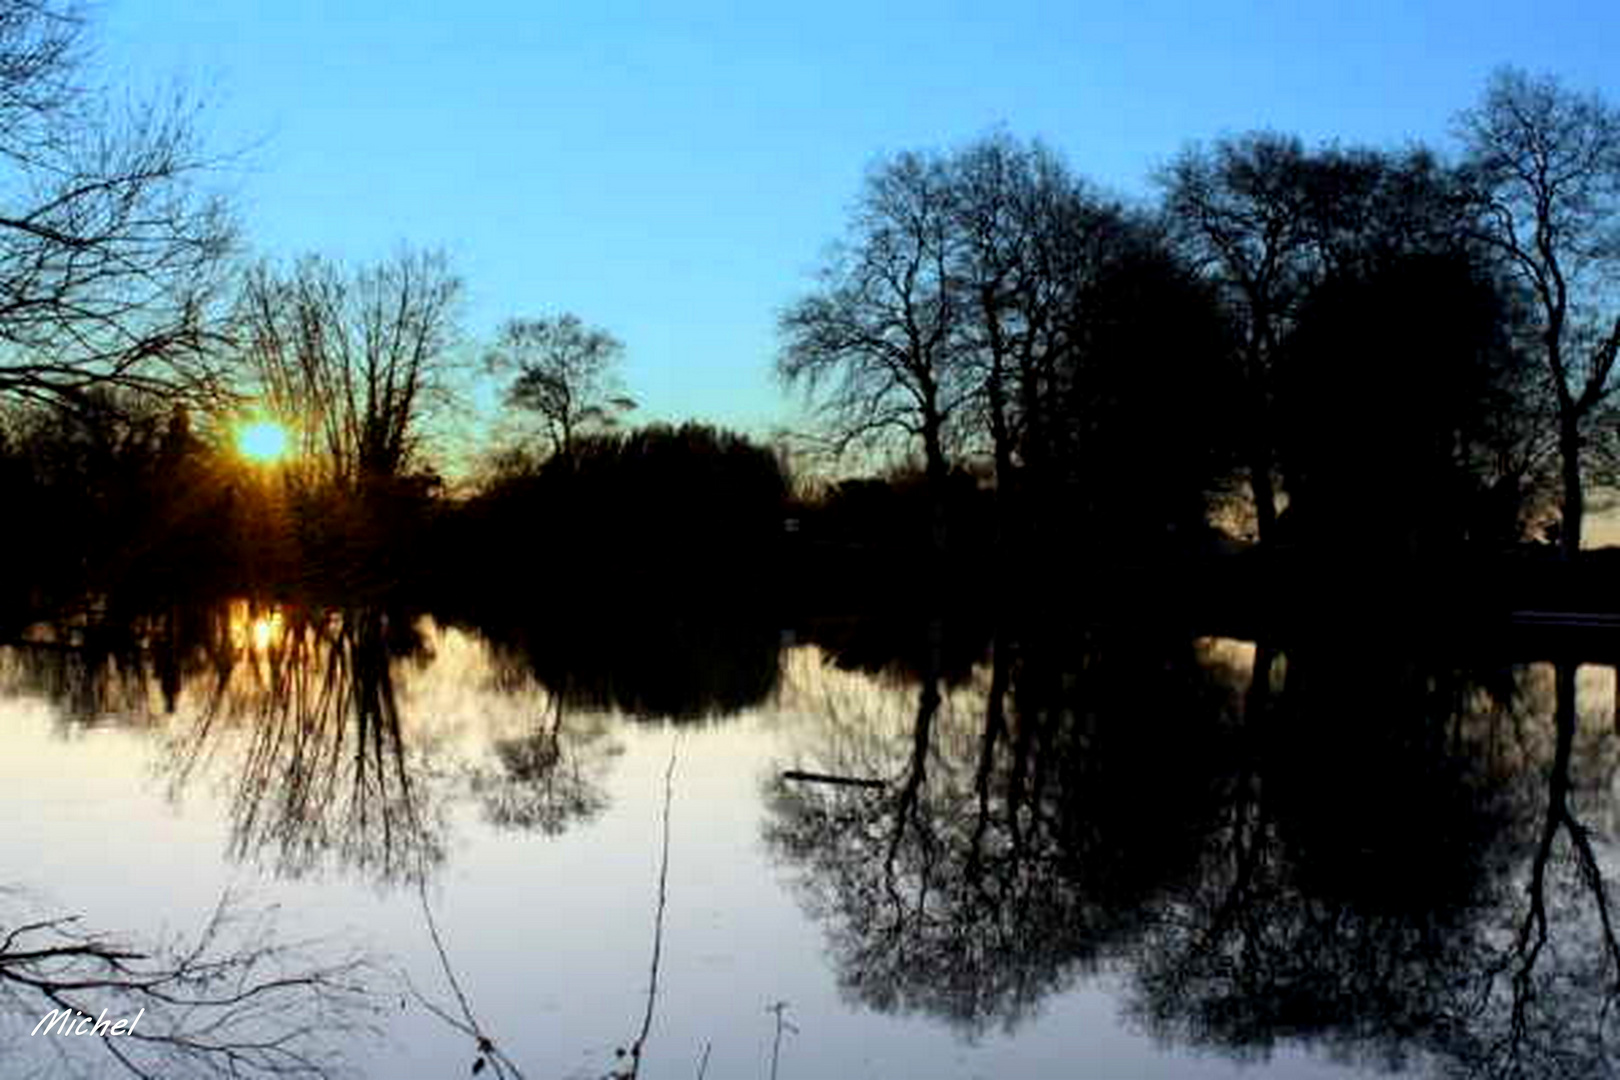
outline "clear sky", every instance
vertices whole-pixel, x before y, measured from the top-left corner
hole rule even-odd
[[[1045,139],[1091,180],[1125,197],[1151,196],[1151,173],[1188,142],[1265,127],[1320,141],[1398,145],[1419,139],[1444,148],[1454,113],[1476,101],[1491,68],[1508,62],[1620,100],[1620,4],[1591,0],[1469,4],[1391,0],[1326,3],[850,3],[651,4],[288,0],[103,0],[93,13],[98,55],[108,79],[148,86],[177,78],[203,98],[212,147],[246,152],[230,177],[252,245],[274,257],[317,251],[354,261],[383,257],[403,244],[445,248],[468,284],[467,330],[487,337],[504,317],[572,312],[617,334],[627,345],[625,380],[647,419],[702,418],[761,433],[798,415],[771,378],[776,312],[805,290],[824,246],[839,235],[866,166],[887,151],[956,145],[1001,124],[1015,135]]]

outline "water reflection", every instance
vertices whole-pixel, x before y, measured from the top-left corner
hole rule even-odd
[[[325,608],[237,600],[164,608],[155,615],[102,608],[33,627],[27,641],[4,652],[11,689],[53,699],[66,726],[113,722],[157,728],[164,751],[161,769],[177,802],[206,777],[229,794],[230,858],[262,864],[279,877],[296,878],[331,870],[359,873],[380,883],[402,883],[433,872],[446,858],[448,807],[469,798],[496,827],[555,835],[599,815],[608,804],[603,779],[617,752],[611,716],[679,721],[731,715],[766,698],[776,687],[781,632],[754,624],[622,622],[610,647],[606,622],[590,628],[551,620],[490,620],[475,639],[487,644],[453,673],[434,648],[468,636],[447,637],[417,612],[380,606]],[[400,680],[430,669],[483,699],[451,701],[448,716],[402,707]],[[473,731],[462,727],[469,704],[482,720]]]
[[[848,994],[876,1009],[936,1014],[974,1035],[996,1024],[1009,1031],[1032,1015],[1041,1001],[1102,964],[1139,936],[1151,901],[1196,868],[1200,824],[1211,820],[1221,761],[1202,746],[1213,738],[1194,708],[1203,690],[1193,649],[1184,642],[1170,651],[1098,650],[1078,672],[1062,672],[1052,665],[1061,652],[1000,637],[994,643],[992,661],[975,681],[949,691],[926,670],[917,686],[897,679],[878,690],[865,681],[845,681],[813,703],[823,721],[793,767],[816,772],[884,778],[889,785],[881,792],[780,780],[771,787],[767,842],[785,860],[801,868],[797,884],[810,908],[826,920],[841,983]],[[1134,707],[1122,712],[1100,707],[1111,696]],[[1165,754],[1166,740],[1178,740],[1181,752]]]
[[[335,870],[385,884],[421,883],[458,848],[449,826],[463,806],[494,828],[557,836],[603,816],[625,721],[710,722],[758,709],[781,752],[765,788],[763,836],[806,910],[820,922],[843,996],[872,1010],[937,1018],[967,1037],[1022,1030],[1054,996],[1107,976],[1132,1024],[1163,1042],[1252,1061],[1300,1045],[1352,1063],[1470,1076],[1575,1077],[1609,1073],[1620,984],[1620,914],[1613,906],[1620,742],[1614,730],[1615,687],[1565,656],[1541,664],[1318,628],[1252,644],[1160,631],[920,620],[816,622],[786,635],[758,619],[457,616],[454,632],[408,608],[313,608],[235,603],[122,618],[84,613],[34,632],[2,659],[10,687],[56,700],[65,730],[114,718],[152,728],[170,791],[182,800],[209,776],[228,791],[229,856],[293,878]]]
[[[473,629],[493,646],[497,664],[526,673],[570,710],[617,713],[634,719],[683,722],[728,718],[768,700],[778,685],[781,631],[773,622],[749,615],[715,617],[713,613],[671,611],[567,612],[526,611],[520,619],[498,611],[457,618],[453,624]]]
[[[1575,663],[1521,667],[1410,653],[1338,635],[1298,635],[1283,648],[1080,631],[1062,638],[1001,633],[972,681],[950,690],[934,664],[896,665],[887,681],[840,680],[824,672],[820,692],[796,703],[817,719],[768,791],[766,841],[825,930],[845,994],[875,1010],[934,1014],[970,1036],[1023,1024],[1046,997],[1102,970],[1125,976],[1128,1015],[1159,1039],[1254,1061],[1286,1043],[1316,1046],[1335,1058],[1385,1068],[1424,1064],[1446,1075],[1608,1076],[1620,982],[1611,842],[1598,827],[1620,759],[1605,709],[1578,710]],[[882,789],[792,780],[803,772],[884,780]]]
[[[174,708],[184,682],[206,677],[222,663],[229,664],[232,651],[229,613],[223,606],[179,606],[156,613],[126,613],[113,610],[71,611],[50,622],[35,623],[0,656],[0,681],[11,694],[45,697],[57,705],[61,722],[68,727],[92,725],[114,718],[123,723],[140,722]]]
[[[346,1053],[358,1038],[374,1034],[381,1001],[367,986],[379,972],[361,953],[328,943],[288,943],[267,913],[250,912],[226,898],[194,939],[169,942],[132,942],[85,926],[77,917],[50,913],[17,889],[0,890],[0,1028],[8,1032],[0,1056],[9,1075],[166,1077],[170,1080],[227,1076],[245,1078],[337,1076],[344,1071]]]
[[[444,858],[442,807],[426,777],[431,748],[405,735],[395,682],[395,661],[423,661],[430,655],[415,619],[379,609],[313,611],[284,607],[250,611],[238,604],[226,622],[231,648],[215,653],[217,663],[196,707],[179,711],[165,733],[170,788],[178,796],[206,763],[227,756],[231,764],[231,857],[267,861],[280,876],[299,877],[331,864],[353,867],[381,881],[401,880],[428,872]]]
[[[1204,839],[1200,870],[1191,887],[1178,890],[1135,947],[1133,1013],[1159,1037],[1261,1058],[1284,1039],[1325,1045],[1337,1057],[1392,1067],[1422,1050],[1444,1020],[1435,995],[1474,982],[1469,967],[1479,919],[1506,898],[1514,842],[1512,808],[1501,771],[1473,749],[1491,734],[1500,714],[1494,697],[1467,671],[1338,642],[1300,643],[1283,656],[1259,649],[1239,724],[1231,729],[1232,770],[1220,820]]]
[[[1175,897],[1175,918],[1159,918],[1140,944],[1134,967],[1135,1012],[1158,1036],[1243,1056],[1266,1053],[1283,1038],[1320,1044],[1339,1057],[1388,1067],[1423,1058],[1439,1072],[1492,1076],[1608,1076],[1615,1037],[1609,1018],[1620,984],[1610,915],[1612,850],[1577,817],[1576,803],[1606,797],[1615,751],[1604,717],[1577,715],[1575,664],[1481,672],[1401,659],[1362,660],[1342,642],[1321,642],[1293,649],[1283,693],[1254,695],[1262,705],[1244,724],[1260,735],[1252,807],[1244,827],[1218,833],[1197,891]],[[1573,748],[1584,741],[1589,787],[1580,799]]]
[[[570,708],[566,694],[546,690],[535,677],[524,655],[505,648],[492,650],[490,658],[494,689],[512,698],[535,702],[515,733],[492,735],[493,762],[471,766],[468,780],[488,822],[503,829],[537,830],[551,837],[600,815],[608,806],[603,776],[618,749],[604,715]]]

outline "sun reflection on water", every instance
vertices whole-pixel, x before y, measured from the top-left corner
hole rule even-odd
[[[265,608],[239,601],[231,606],[230,629],[232,644],[238,649],[258,653],[266,652],[280,643],[285,633],[285,619],[281,610],[275,607]]]

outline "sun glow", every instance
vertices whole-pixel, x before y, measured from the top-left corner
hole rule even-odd
[[[281,631],[281,617],[278,611],[254,620],[250,629],[251,640],[254,649],[261,652],[267,649],[279,639]]]
[[[282,458],[287,452],[288,438],[286,429],[279,424],[269,421],[256,421],[242,426],[237,433],[237,446],[240,453],[248,460],[263,464],[272,463]]]
[[[234,646],[250,652],[263,653],[280,644],[285,634],[285,621],[282,611],[275,607],[263,608],[239,600],[233,605],[230,615],[230,630]]]

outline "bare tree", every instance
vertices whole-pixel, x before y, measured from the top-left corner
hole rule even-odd
[[[1146,225],[1088,191],[1058,156],[1043,146],[997,132],[949,152],[907,153],[881,164],[869,175],[846,242],[822,269],[822,288],[784,313],[778,372],[787,383],[806,386],[836,449],[855,443],[907,446],[920,442],[937,508],[950,453],[990,452],[995,466],[999,538],[1015,518],[1028,538],[1035,534],[1036,487],[1055,500],[1055,486],[1080,458],[1095,457],[1103,438],[1080,415],[1099,402],[1085,398],[1099,380],[1084,377],[1141,365],[1143,354],[1158,360],[1192,355],[1182,340],[1172,350],[1151,332],[1183,322],[1163,289],[1140,273],[1125,287],[1126,270],[1142,265],[1144,252],[1165,247]],[[1146,297],[1122,316],[1124,294]]]
[[[267,918],[243,918],[227,897],[195,940],[163,946],[137,946],[85,928],[76,917],[37,917],[21,906],[0,920],[0,1010],[35,1028],[35,1037],[15,1040],[13,1052],[50,1061],[50,1074],[77,1077],[109,1075],[107,1069],[143,1079],[330,1077],[341,1073],[340,1044],[375,1028],[376,1000],[363,984],[370,966],[356,954],[326,961],[278,940]],[[64,1037],[63,1031],[88,1035],[96,1022],[127,1024],[100,1038]]]
[[[948,470],[947,451],[965,415],[975,388],[961,361],[959,343],[961,298],[951,275],[956,241],[949,176],[942,161],[907,152],[871,170],[850,225],[850,240],[836,248],[819,274],[821,287],[783,312],[778,323],[784,343],[776,368],[786,385],[804,387],[816,404],[819,421],[837,452],[854,445],[911,447],[920,440],[935,505],[934,546],[944,546],[943,489]]]
[[[1244,451],[1261,541],[1273,537],[1277,517],[1274,419],[1272,415],[1272,371],[1287,324],[1302,295],[1314,233],[1306,154],[1297,139],[1265,134],[1219,143],[1212,152],[1189,150],[1162,175],[1166,216],[1192,261],[1220,284],[1241,336],[1238,363],[1248,414],[1243,418],[1247,444]]]
[[[1031,166],[1041,149],[1028,150],[1005,136],[982,140],[951,160],[955,226],[961,233],[957,273],[969,294],[968,309],[977,315],[971,334],[981,360],[982,408],[991,439],[999,498],[1011,480],[1015,448],[1014,395],[1016,357],[1034,352],[1040,312],[1032,312],[1018,302],[1028,295],[1031,250],[1040,232],[1028,211],[1032,209]]]
[[[1482,236],[1502,253],[1534,298],[1539,318],[1539,350],[1550,374],[1556,400],[1563,501],[1560,535],[1564,557],[1572,557],[1579,549],[1583,529],[1584,503],[1582,450],[1597,412],[1615,388],[1613,374],[1620,343],[1620,311],[1612,310],[1620,260],[1620,113],[1597,96],[1572,93],[1550,77],[1534,78],[1508,68],[1492,76],[1482,103],[1460,119],[1468,166],[1477,185],[1478,220]]]
[[[1049,391],[1056,372],[1074,343],[1070,333],[1076,294],[1096,268],[1097,239],[1119,223],[1119,214],[1091,199],[1060,158],[1039,143],[1025,145],[1000,133],[971,144],[949,157],[954,225],[958,235],[953,273],[964,294],[965,344],[991,442],[1000,492],[1010,483],[1016,456],[1027,467],[1038,455],[1048,423]]]
[[[306,257],[286,276],[263,263],[248,273],[239,308],[239,338],[271,412],[300,434],[304,453],[320,458],[338,485],[352,488],[399,476],[419,462],[424,414],[447,392],[446,379],[456,336],[456,315],[461,286],[441,254],[405,252],[382,264],[350,273],[318,256]]]
[[[538,415],[546,425],[554,454],[566,456],[572,452],[574,436],[584,425],[611,427],[618,415],[637,407],[618,385],[615,368],[624,348],[621,342],[603,329],[585,326],[577,316],[566,314],[555,318],[509,320],[501,329],[496,344],[486,358],[486,366],[492,371],[516,375],[506,395],[509,405]]]
[[[77,4],[55,0],[0,0],[0,392],[36,401],[73,402],[88,389],[110,385],[147,391],[206,390],[216,386],[218,371],[209,314],[222,262],[233,243],[233,227],[221,201],[201,188],[209,164],[197,147],[190,106],[183,100],[137,104],[120,111],[81,84],[84,24]]]
[[[1059,523],[1042,509],[1059,505],[1103,534],[1139,541],[1149,520],[1202,519],[1205,487],[1224,464],[1223,440],[1207,418],[1220,410],[1212,385],[1227,333],[1207,285],[1182,264],[1156,221],[1133,214],[1088,190],[1052,151],[997,134],[969,145],[948,157],[957,239],[953,272],[963,318],[958,340],[994,454],[999,508],[1029,542]]]

